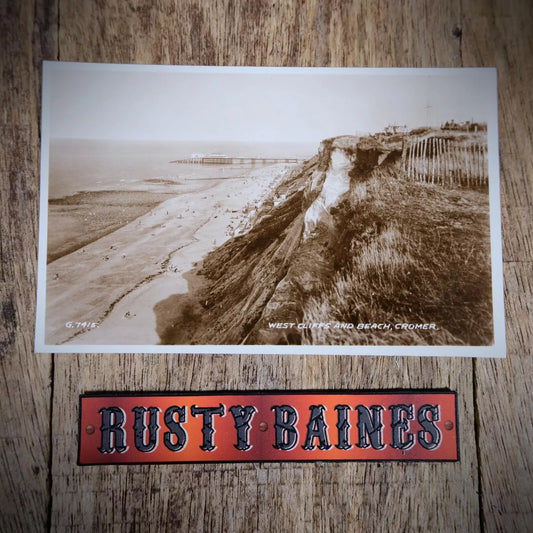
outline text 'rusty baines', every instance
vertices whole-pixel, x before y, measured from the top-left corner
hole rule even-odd
[[[161,462],[202,462],[352,460],[458,460],[455,392],[351,393],[292,393],[275,393],[259,393],[99,396],[82,396],[80,422],[80,464]]]

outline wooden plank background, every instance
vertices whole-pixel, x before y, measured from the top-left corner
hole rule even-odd
[[[533,421],[530,392],[533,375],[533,227],[533,97],[533,4],[528,0],[298,1],[104,0],[0,0],[1,135],[0,164],[0,301],[2,309],[0,331],[0,531],[422,531],[533,531]],[[33,347],[38,209],[40,94],[41,60],[174,64],[234,65],[420,67],[498,66],[505,291],[509,358],[496,360],[290,356],[122,355],[35,355]],[[461,462],[454,464],[356,463],[96,466],[76,467],[78,394],[94,390],[199,390],[301,388],[377,389],[381,387],[450,388],[458,391]]]

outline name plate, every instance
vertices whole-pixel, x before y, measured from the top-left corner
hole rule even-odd
[[[80,396],[79,439],[79,465],[111,464],[318,461],[459,461],[457,423],[456,392],[434,391],[354,392],[350,391],[268,392],[198,393],[119,393],[88,394]]]

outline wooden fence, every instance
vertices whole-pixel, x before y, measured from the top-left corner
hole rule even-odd
[[[468,187],[488,187],[488,172],[487,147],[485,143],[476,141],[471,142],[459,141],[453,139],[435,136],[415,138],[405,143],[402,153],[402,167],[408,179],[444,185],[458,185]]]

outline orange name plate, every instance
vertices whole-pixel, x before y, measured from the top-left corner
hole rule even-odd
[[[80,419],[79,464],[185,463],[277,461],[458,461],[458,447],[456,393],[445,391],[347,392],[270,392],[147,394],[89,394],[80,396]]]

